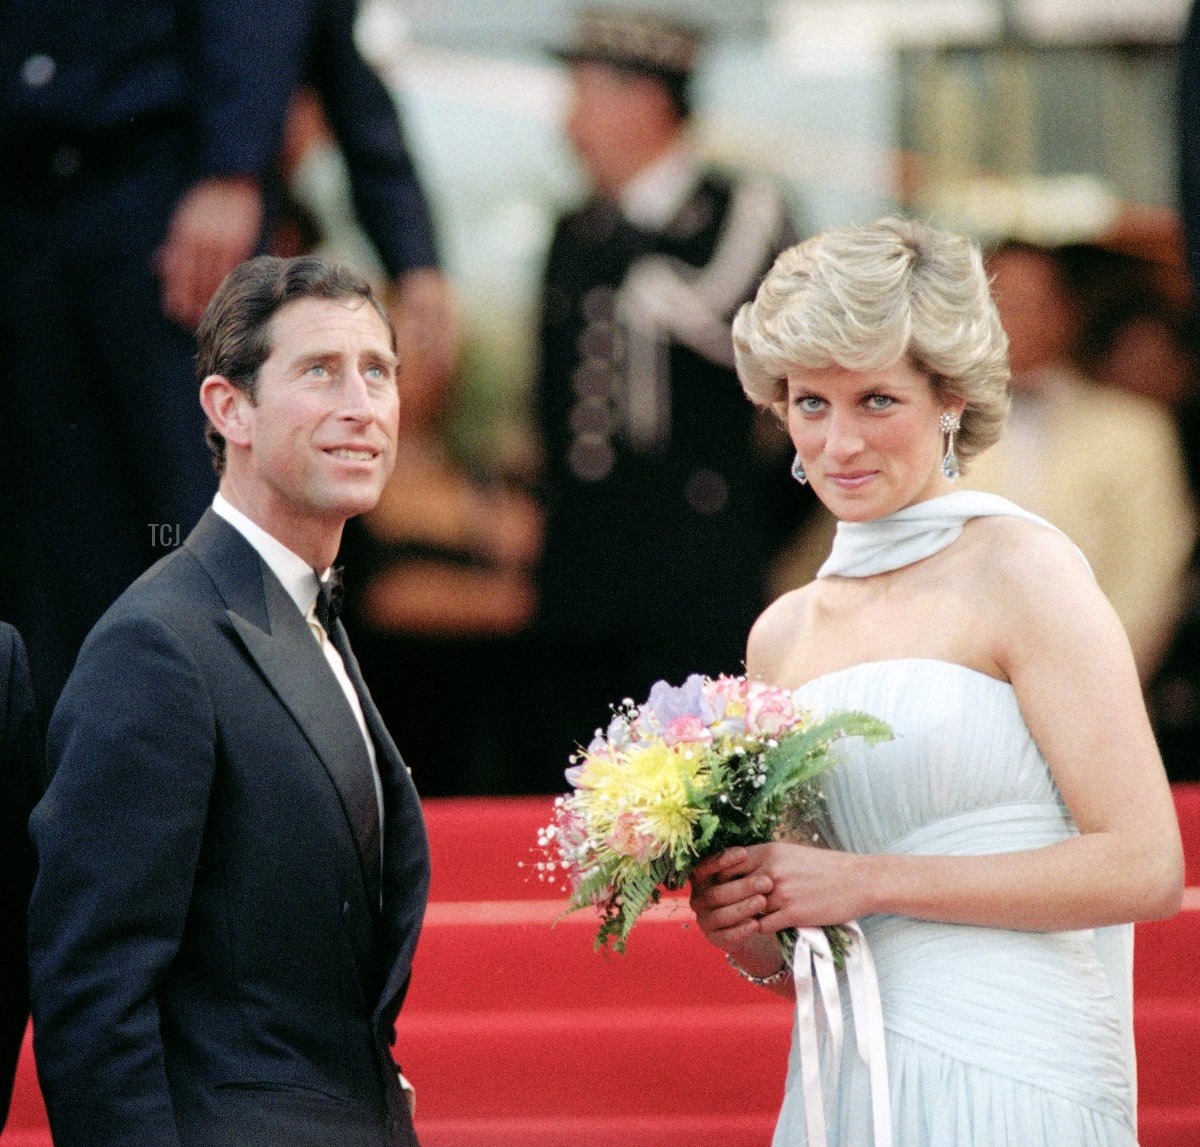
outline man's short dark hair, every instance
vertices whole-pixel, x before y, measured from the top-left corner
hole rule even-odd
[[[396,350],[394,331],[384,308],[365,279],[348,266],[315,254],[289,258],[261,256],[245,261],[228,274],[210,300],[197,332],[197,378],[201,381],[212,375],[221,375],[255,401],[259,370],[272,351],[269,333],[271,318],[287,304],[303,298],[338,300],[366,299],[375,309],[392,335],[392,350]],[[226,442],[210,421],[205,430],[217,475],[225,473]]]

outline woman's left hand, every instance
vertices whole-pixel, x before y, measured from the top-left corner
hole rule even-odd
[[[751,873],[763,874],[770,880],[770,891],[765,894],[765,908],[759,915],[758,923],[763,932],[777,932],[788,927],[809,927],[846,923],[870,911],[869,888],[865,875],[866,858],[860,855],[787,842],[749,846],[745,850]]]

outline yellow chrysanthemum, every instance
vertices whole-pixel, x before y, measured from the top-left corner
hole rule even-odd
[[[590,757],[584,763],[571,804],[583,815],[594,840],[604,839],[611,833],[622,814],[636,814],[641,832],[655,840],[654,853],[660,855],[689,840],[700,810],[688,796],[689,785],[693,792],[704,792],[708,769],[707,757],[702,746],[653,743],[639,746],[614,756],[602,752]]]

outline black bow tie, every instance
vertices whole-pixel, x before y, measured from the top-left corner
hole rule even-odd
[[[330,633],[341,612],[344,598],[342,567],[332,566],[328,581],[322,581],[318,575],[319,590],[314,606],[315,613],[326,633]]]

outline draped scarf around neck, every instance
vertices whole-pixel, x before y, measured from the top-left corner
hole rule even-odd
[[[967,520],[985,516],[1009,516],[1021,518],[1061,533],[1052,524],[998,495],[967,491],[956,492],[919,502],[881,518],[862,522],[839,522],[830,555],[818,571],[817,576],[867,577],[901,568],[935,554],[951,545],[961,534]]]

